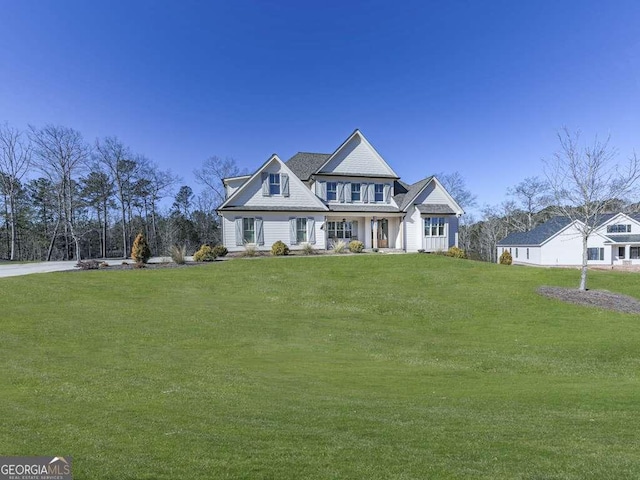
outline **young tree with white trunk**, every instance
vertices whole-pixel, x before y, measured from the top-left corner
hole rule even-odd
[[[557,134],[561,147],[550,160],[544,161],[544,172],[549,186],[549,190],[555,202],[555,208],[558,214],[568,217],[575,225],[582,239],[582,261],[579,290],[587,290],[588,256],[588,240],[601,223],[602,214],[607,213],[608,200],[629,196],[640,177],[640,163],[635,153],[623,166],[615,162],[617,151],[609,145],[609,138],[602,142],[596,137],[592,144],[582,143],[579,132],[572,133],[565,128]]]

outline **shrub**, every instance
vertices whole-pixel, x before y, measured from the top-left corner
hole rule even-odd
[[[255,257],[258,253],[258,251],[256,246],[252,244],[247,244],[246,243],[244,253],[243,251],[242,256],[251,257]]]
[[[364,245],[362,241],[354,240],[350,242],[348,246],[349,250],[353,253],[362,253],[364,249]]]
[[[283,242],[279,240],[272,245],[271,250],[271,254],[274,256],[281,256],[288,255],[289,253],[289,249],[287,245]]]
[[[76,266],[77,267],[83,270],[90,270],[99,269],[100,265],[99,261],[93,260],[89,260],[85,261],[79,261]]]
[[[465,259],[467,258],[466,252],[458,247],[453,246],[451,247],[450,247],[447,253],[447,256],[456,258]]]
[[[342,240],[338,240],[340,241],[335,242],[333,248],[333,252],[339,254],[344,252],[347,246],[347,244]]]
[[[313,245],[309,243],[302,243],[301,246],[301,250],[304,255],[311,255],[315,253],[315,251]]]
[[[425,253],[425,249],[418,249],[418,253]]]
[[[213,252],[216,256],[217,257],[223,257],[227,255],[228,253],[228,249],[223,245],[217,245],[213,247]]]
[[[170,255],[172,260],[177,264],[181,265],[185,263],[186,249],[186,245],[179,246],[174,244],[170,249]]]
[[[508,250],[505,250],[500,257],[499,262],[500,264],[505,265],[511,265],[512,263],[512,256]]]
[[[193,257],[194,261],[199,262],[210,262],[215,260],[216,256],[213,250],[213,248],[208,245],[202,245],[199,250],[195,253]]]
[[[132,247],[131,254],[131,258],[137,263],[147,263],[147,262],[151,256],[151,252],[147,242],[143,234],[139,233],[136,237]]]

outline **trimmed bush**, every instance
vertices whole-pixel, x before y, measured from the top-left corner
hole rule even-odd
[[[186,249],[186,245],[179,246],[177,245],[173,245],[170,250],[170,255],[172,259],[175,263],[180,265],[185,264]]]
[[[151,252],[148,244],[143,234],[139,233],[136,237],[132,247],[131,254],[131,258],[138,264],[143,264],[147,262],[151,256]]]
[[[339,254],[344,253],[345,249],[346,249],[347,245],[343,240],[338,240],[340,241],[335,242],[333,248],[333,252]]]
[[[87,260],[85,261],[79,261],[76,266],[76,267],[81,269],[84,270],[92,270],[99,269],[100,267],[100,263],[96,260]]]
[[[279,240],[272,245],[271,250],[271,254],[274,256],[284,256],[289,254],[289,249],[287,245],[283,242]]]
[[[197,262],[210,262],[215,260],[216,256],[214,252],[212,247],[208,245],[202,245],[198,251],[194,255],[193,259]]]
[[[348,246],[349,250],[353,253],[362,253],[364,249],[364,245],[362,241],[354,240],[350,242]]]
[[[451,246],[447,252],[447,256],[455,258],[466,259],[467,257],[466,252],[463,250],[457,247],[453,246],[452,248]]]
[[[225,257],[228,253],[228,249],[223,245],[217,245],[213,247],[213,252],[216,256],[217,257]]]
[[[499,262],[500,264],[505,265],[511,265],[512,263],[512,256],[508,250],[505,250],[500,257]]]

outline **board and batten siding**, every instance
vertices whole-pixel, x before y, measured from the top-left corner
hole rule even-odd
[[[381,161],[373,150],[357,135],[347,142],[330,162],[321,169],[320,173],[338,173],[350,175],[378,175],[395,176],[394,172],[390,170],[384,161]]]
[[[222,216],[223,225],[224,245],[232,252],[239,252],[244,251],[244,246],[237,246],[235,234],[235,221],[236,217],[250,217],[254,218],[258,217],[263,219],[263,223],[264,245],[257,246],[258,250],[268,251],[275,242],[280,240],[286,244],[293,250],[300,249],[301,245],[290,245],[290,229],[289,222],[290,218],[295,217],[314,218],[315,222],[315,233],[316,243],[313,245],[314,249],[326,249],[324,229],[320,228],[324,225],[324,215],[319,215],[316,213],[294,212],[288,213],[284,212],[275,214],[268,212],[248,212],[244,213],[228,212],[224,212]]]
[[[423,249],[430,252],[439,251],[445,251],[455,245],[456,235],[458,231],[458,218],[451,215],[448,216],[444,215],[445,223],[445,237],[426,237],[424,234],[424,219],[428,215],[422,215],[414,205],[410,205],[405,218],[406,228],[406,247],[407,251],[415,252]],[[433,215],[434,218],[439,215]]]

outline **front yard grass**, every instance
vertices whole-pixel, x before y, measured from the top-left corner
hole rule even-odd
[[[640,454],[636,445],[640,424],[640,316],[566,304],[537,295],[539,285],[575,286],[578,282],[578,271],[499,266],[429,255],[358,256],[225,261],[197,268],[183,269],[60,273],[0,279],[0,355],[3,373],[0,377],[0,455],[72,455],[76,479],[210,479],[215,478],[282,479],[370,478],[375,479],[471,478],[490,479],[640,479]],[[639,297],[640,275],[616,272],[589,272],[591,286]]]

